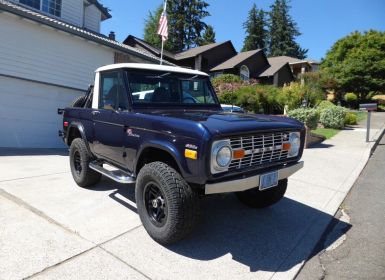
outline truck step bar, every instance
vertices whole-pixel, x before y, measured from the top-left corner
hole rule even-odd
[[[116,168],[115,166],[108,165],[116,169],[114,170],[109,170],[103,167],[103,162],[98,161],[94,161],[89,163],[89,167],[97,172],[98,172],[107,177],[119,183],[126,184],[132,184],[136,182],[136,179],[126,172]]]

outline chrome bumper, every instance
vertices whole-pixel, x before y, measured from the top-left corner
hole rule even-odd
[[[254,188],[258,187],[260,182],[260,174],[257,175],[241,179],[216,183],[208,184],[205,185],[205,194],[212,194],[219,193],[234,192],[243,191]],[[304,166],[304,161],[289,166],[278,169],[278,178],[279,180],[287,178],[299,170]]]

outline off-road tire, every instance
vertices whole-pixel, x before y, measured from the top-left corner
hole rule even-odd
[[[86,96],[80,96],[78,97],[72,101],[71,106],[72,107],[83,107],[85,103],[86,99]]]
[[[83,139],[79,138],[75,138],[71,143],[69,155],[71,172],[74,180],[80,187],[89,188],[93,186],[99,182],[101,178],[101,174],[89,168],[89,163],[95,159],[89,152]]]
[[[159,243],[165,245],[177,242],[191,233],[198,222],[199,218],[199,209],[200,207],[198,194],[190,186],[175,169],[162,162],[152,162],[144,166],[140,171],[137,178],[135,194],[138,213],[145,229],[152,238]],[[163,225],[156,225],[153,218],[149,213],[148,206],[145,201],[147,186],[152,183],[157,186],[164,197],[164,201],[167,208],[167,214]]]
[[[275,187],[261,191],[257,188],[252,189],[241,192],[237,192],[236,194],[239,200],[244,204],[252,208],[264,208],[272,205],[276,203],[283,198],[286,191],[288,182],[287,179],[284,179],[279,181],[278,185]]]

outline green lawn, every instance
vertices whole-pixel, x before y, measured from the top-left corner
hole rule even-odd
[[[331,138],[340,132],[340,130],[339,129],[323,128],[318,128],[316,129],[311,131],[312,133],[326,137],[326,139],[330,139]]]

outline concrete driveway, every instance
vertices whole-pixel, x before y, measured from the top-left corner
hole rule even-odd
[[[24,151],[0,150],[0,270],[0,279],[20,279],[24,278],[41,279],[292,279],[306,260],[352,185],[367,161],[372,144],[361,143],[365,133],[361,130],[347,130],[320,146],[306,151],[304,155],[306,167],[289,180],[289,189],[284,199],[272,207],[261,210],[254,210],[241,205],[233,194],[211,196],[202,200],[202,215],[200,225],[190,237],[175,245],[164,247],[154,242],[145,231],[136,212],[133,186],[120,185],[104,178],[94,189],[82,189],[75,184],[69,171],[68,158],[65,151]]]

